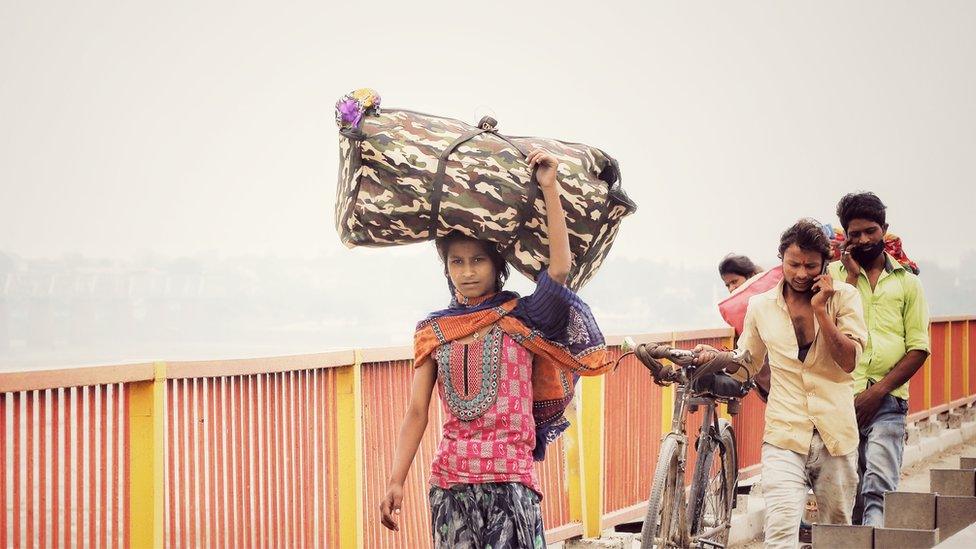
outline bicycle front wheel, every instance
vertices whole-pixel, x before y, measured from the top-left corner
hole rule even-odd
[[[718,436],[708,436],[703,438],[699,450],[691,487],[688,514],[690,521],[690,534],[692,538],[698,536],[724,546],[727,542],[731,520],[732,503],[734,499],[737,480],[737,461],[734,432],[728,421],[720,419],[718,423]]]
[[[681,527],[683,523],[684,501],[683,476],[679,470],[679,458],[682,447],[676,435],[670,435],[664,439],[658,457],[653,483],[648,502],[648,508],[642,529],[641,549],[680,547],[682,543]]]

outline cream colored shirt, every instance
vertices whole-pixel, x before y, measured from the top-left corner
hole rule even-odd
[[[765,416],[764,443],[806,455],[810,447],[814,428],[819,432],[829,453],[834,456],[845,455],[858,449],[859,439],[854,408],[853,375],[842,370],[832,358],[826,338],[820,334],[819,322],[814,318],[815,335],[805,360],[801,362],[798,358],[799,348],[793,324],[783,294],[784,281],[773,288],[750,298],[742,333],[737,347],[749,350],[752,356],[751,374],[758,371],[768,352],[771,371],[771,385]],[[856,363],[864,347],[867,335],[860,294],[851,285],[835,283],[835,292],[827,305],[827,311],[840,331],[858,344]]]

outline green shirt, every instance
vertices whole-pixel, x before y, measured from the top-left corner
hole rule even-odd
[[[886,253],[886,264],[873,291],[863,268],[858,277],[857,288],[861,296],[865,320],[868,330],[867,343],[853,374],[855,395],[866,388],[869,379],[875,382],[884,377],[909,350],[919,350],[928,353],[930,349],[928,308],[919,279]],[[840,260],[829,265],[829,272],[835,280],[846,283],[847,272]],[[908,399],[908,382],[890,393],[895,396],[904,399]]]

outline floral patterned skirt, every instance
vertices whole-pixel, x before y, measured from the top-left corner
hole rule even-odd
[[[432,519],[432,531],[434,547],[441,548],[478,549],[485,548],[500,549],[545,548],[545,543],[539,495],[521,483],[509,482],[505,483],[457,484],[448,489],[432,486],[429,493]]]

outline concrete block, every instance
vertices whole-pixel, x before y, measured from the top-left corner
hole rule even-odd
[[[921,436],[920,429],[915,425],[906,425],[906,439],[905,441],[906,445],[913,445],[917,444],[920,440]]]
[[[976,522],[976,497],[948,496],[939,495],[936,502],[938,523],[941,538],[948,538],[964,528]]]
[[[957,411],[963,416],[963,422],[969,422],[976,421],[976,407],[968,406]]]
[[[964,418],[966,422],[976,421],[976,406],[970,405],[964,409]]]
[[[946,425],[950,429],[957,429],[961,428],[963,421],[963,415],[956,413],[950,413],[947,417]]]
[[[908,548],[919,549],[927,549],[933,547],[939,543],[940,538],[938,529],[929,530],[895,529],[883,528],[876,528],[874,531],[874,549],[904,549]]]
[[[632,541],[635,535],[635,534],[631,532],[617,531],[613,529],[605,530],[600,537],[604,537],[612,539],[620,539],[626,542]]]
[[[750,495],[748,494],[736,494],[736,500],[735,505],[733,508],[733,514],[740,514],[744,513],[748,511]]]
[[[972,457],[960,456],[960,469],[976,469],[976,457]]]
[[[947,430],[938,432],[936,436],[923,436],[917,444],[905,445],[903,457],[903,468],[909,467],[928,458],[939,454],[947,449],[969,440],[976,439],[976,423],[965,424],[959,429]],[[919,422],[920,430],[925,422]]]
[[[611,530],[609,531],[605,531],[601,537],[606,539],[615,540],[620,540],[623,548],[631,548],[637,535],[633,533],[621,532]]]
[[[814,549],[871,549],[874,545],[874,528],[870,526],[859,526],[814,524],[812,528],[812,545]]]
[[[765,514],[765,501],[761,498],[751,498],[748,507],[748,511],[742,514],[733,515],[731,528],[728,541],[728,546],[743,544],[762,536]]]
[[[928,419],[929,420],[924,420],[917,423],[921,434],[924,437],[929,437],[933,436],[938,433],[939,429],[938,423]]]
[[[926,493],[900,492],[887,492],[884,496],[884,528],[930,530],[936,528],[936,494]]]
[[[938,437],[924,437],[919,445],[921,458],[923,460],[930,456],[936,455],[941,452],[939,441]]]
[[[976,496],[976,470],[952,469],[930,469],[930,491],[940,495],[959,496]]]
[[[626,547],[629,549],[629,546],[624,545],[623,541],[619,539],[593,538],[567,540],[564,545],[565,549],[623,549]]]
[[[965,439],[963,431],[960,429],[953,429],[943,432],[938,439],[942,442],[942,447],[940,451],[945,451],[953,447],[964,443]]]
[[[903,468],[907,468],[915,464],[923,459],[922,449],[920,444],[906,446],[904,449],[903,458]]]
[[[972,422],[968,423],[964,423],[960,430],[962,438],[965,440],[971,440],[976,438],[976,422]]]
[[[943,452],[952,447],[963,443],[963,432],[959,429],[947,429],[941,431],[935,436],[923,439],[922,444],[931,443],[929,449],[932,453],[926,454],[929,456],[936,455]]]

